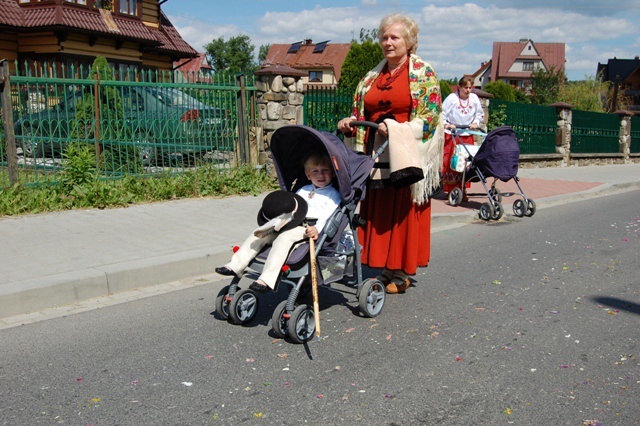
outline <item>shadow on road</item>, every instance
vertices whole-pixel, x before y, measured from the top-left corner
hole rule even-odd
[[[616,309],[623,310],[640,316],[640,304],[626,300],[613,297],[598,296],[596,297],[591,297],[590,299],[595,302],[599,304],[608,306]]]

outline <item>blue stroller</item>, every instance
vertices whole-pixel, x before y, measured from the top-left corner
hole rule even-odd
[[[374,163],[373,157],[351,150],[334,134],[299,125],[281,127],[273,133],[271,141],[271,153],[281,190],[294,192],[308,183],[302,162],[310,153],[325,152],[332,161],[335,177],[332,183],[341,195],[341,205],[332,215],[318,237],[315,253],[319,269],[318,278],[319,284],[328,285],[333,282],[342,281],[357,288],[356,296],[361,313],[367,317],[374,317],[380,314],[385,300],[385,286],[374,278],[363,280],[359,246],[356,228],[361,225],[359,215],[355,214],[356,207],[365,194],[367,180]],[[280,273],[276,288],[282,283],[289,284],[292,288],[287,298],[278,304],[272,316],[272,329],[275,335],[282,338],[288,335],[294,342],[303,343],[312,338],[315,331],[314,309],[299,300],[311,290],[309,242],[304,241],[294,247]],[[254,318],[258,311],[259,300],[257,294],[249,288],[240,288],[239,284],[243,278],[255,279],[259,274],[267,257],[269,248],[265,248],[250,264],[242,277],[234,277],[231,283],[220,291],[216,299],[216,313],[223,319],[227,319],[236,324],[246,324]]]
[[[502,194],[495,185],[498,179],[504,182],[514,179],[522,197],[515,200],[513,205],[514,214],[519,217],[534,215],[536,210],[536,205],[534,201],[526,196],[520,184],[517,175],[519,164],[520,149],[514,130],[509,126],[498,127],[487,134],[470,130],[465,126],[459,126],[452,130],[452,135],[456,137],[456,130],[463,130],[468,133],[484,136],[482,143],[476,153],[472,153],[466,144],[457,144],[466,150],[468,155],[462,177],[462,186],[467,182],[481,182],[488,197],[489,201],[482,204],[479,210],[479,217],[484,220],[499,220],[504,214],[502,203]],[[449,203],[453,206],[459,205],[463,197],[461,188],[454,188],[449,194]],[[487,185],[487,180],[490,176],[494,178],[490,188]]]

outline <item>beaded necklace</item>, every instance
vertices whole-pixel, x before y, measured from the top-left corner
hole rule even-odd
[[[408,57],[401,65],[392,71],[389,70],[387,62],[383,71],[376,80],[376,87],[380,90],[391,90],[391,86],[392,84],[402,72],[403,70],[407,68],[410,62]]]

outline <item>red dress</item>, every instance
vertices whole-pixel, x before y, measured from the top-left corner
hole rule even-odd
[[[367,189],[366,197],[363,201],[360,210],[361,217],[366,220],[366,225],[358,230],[360,242],[363,246],[362,255],[362,263],[373,268],[386,268],[390,270],[402,270],[405,274],[413,275],[417,272],[417,268],[427,266],[430,259],[430,231],[431,219],[430,200],[421,205],[413,204],[410,186],[408,186],[400,188],[389,187],[380,189]],[[381,115],[392,114],[398,123],[409,121],[411,106],[411,99],[408,80],[408,69],[404,68],[391,84],[380,89],[375,82],[364,98],[366,120],[375,122]],[[385,68],[377,80],[389,78],[389,74]]]

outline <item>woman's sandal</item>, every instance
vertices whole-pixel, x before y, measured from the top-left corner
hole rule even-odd
[[[385,273],[387,271],[383,271],[383,273],[382,274],[375,277],[375,279],[382,283],[383,285],[387,286],[392,280],[392,276]],[[391,273],[392,273],[392,271],[388,271]]]
[[[403,293],[409,288],[410,284],[410,279],[408,278],[403,280],[403,279],[399,277],[395,277],[385,286],[386,293],[390,294],[394,294]]]

